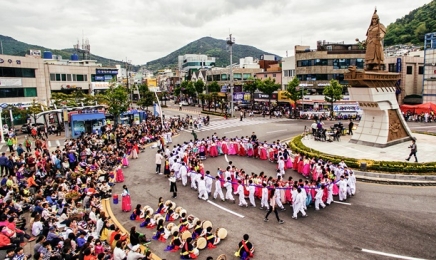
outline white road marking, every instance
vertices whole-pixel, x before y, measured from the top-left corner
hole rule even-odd
[[[224,132],[224,134],[232,133],[235,132],[242,131],[242,129],[240,129],[236,130],[227,132]]]
[[[274,131],[266,132],[266,134],[280,132],[287,131],[287,129],[282,129],[284,130],[278,130]]]
[[[52,141],[48,141],[48,147],[52,147],[51,142]]]
[[[56,145],[59,146],[60,146],[60,141],[58,140],[56,140]]]
[[[349,205],[351,205],[351,203],[342,202],[338,201],[332,201],[335,203]]]
[[[3,145],[0,145],[0,151],[3,147]]]
[[[373,250],[366,249],[360,248],[356,248],[359,249],[363,252],[369,253],[372,254],[380,255],[389,257],[394,258],[400,259],[415,260],[425,260],[422,258],[418,258],[406,256],[399,255],[387,253],[382,252]]]
[[[229,161],[227,157],[227,154],[225,154],[225,158],[226,162],[230,162]]]
[[[209,200],[207,200],[207,202],[221,209],[237,216],[241,218],[244,218],[244,216],[240,214],[230,210],[215,203]]]

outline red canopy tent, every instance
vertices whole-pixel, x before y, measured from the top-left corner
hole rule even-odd
[[[400,108],[402,112],[406,113],[409,111],[413,113],[419,114],[424,113],[430,113],[432,110],[435,114],[436,112],[436,104],[429,102],[425,103],[416,105],[401,105]]]

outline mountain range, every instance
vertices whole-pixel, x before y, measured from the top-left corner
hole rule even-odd
[[[217,39],[210,37],[203,37],[186,45],[164,57],[148,62],[145,67],[148,69],[153,71],[158,69],[167,68],[173,68],[177,67],[178,61],[178,56],[186,54],[204,54],[216,58],[216,66],[219,67],[228,66],[230,62],[230,57],[225,40]],[[259,58],[263,54],[271,54],[271,53],[258,49],[252,46],[246,45],[234,44],[232,49],[233,55],[232,63],[239,63],[240,58],[250,57]]]
[[[31,44],[25,43],[8,36],[0,35],[0,41],[2,42],[3,54],[7,55],[24,56],[30,50],[41,50],[41,54],[45,51],[51,51],[53,55],[60,55],[64,59],[70,59],[71,55],[75,52],[73,48],[69,48],[58,50]],[[116,64],[123,64],[123,62],[116,60],[99,56],[91,53],[89,59],[96,60],[104,66],[113,66]],[[136,65],[133,69],[135,71],[140,67]],[[79,56],[80,60],[82,58]]]
[[[413,10],[403,17],[396,20],[395,22],[388,25],[386,35],[384,41],[385,46],[390,46],[398,44],[416,44],[423,45],[424,37],[426,33],[436,32],[436,20],[435,16],[436,10],[436,0],[434,0],[429,3],[422,6],[414,10]]]

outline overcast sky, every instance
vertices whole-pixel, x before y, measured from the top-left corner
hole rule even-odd
[[[74,43],[84,35],[90,41],[92,53],[102,56],[119,60],[131,60],[133,64],[141,64],[165,56],[183,46],[204,36],[225,39],[231,31],[236,39],[236,43],[254,46],[262,50],[285,56],[288,49],[290,55],[295,45],[309,45],[315,48],[317,40],[354,42],[355,38],[364,39],[375,5],[383,25],[388,25],[411,11],[431,1],[427,0],[368,0],[362,1],[342,0],[182,0],[61,0],[2,0],[0,4],[0,21],[1,27],[0,34],[12,37],[20,41],[55,49],[71,48]]]

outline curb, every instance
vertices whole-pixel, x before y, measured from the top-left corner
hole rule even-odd
[[[390,185],[396,185],[417,186],[436,186],[436,176],[420,175],[408,175],[396,174],[380,173],[370,172],[354,171],[357,180],[364,182],[373,183],[385,184]]]

